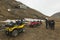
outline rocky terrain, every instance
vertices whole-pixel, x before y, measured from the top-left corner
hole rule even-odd
[[[18,2],[14,0],[0,0],[0,20],[13,19],[15,19],[20,18],[18,19],[25,18],[42,18],[46,17],[46,16],[39,12],[31,8],[30,8],[22,3],[20,2]]]
[[[60,40],[60,22],[56,22],[55,29],[55,30],[46,29],[45,27],[45,23],[42,24],[42,25],[35,28],[31,28],[28,26],[25,27],[25,32],[23,33],[19,33],[21,34],[16,37],[10,37],[5,35],[4,31],[0,31],[0,40]]]
[[[15,19],[20,18],[18,19],[25,18],[42,18],[42,19],[46,17],[46,16],[39,12],[35,10],[28,7],[22,3],[20,2],[21,3],[14,1],[16,0],[0,0],[0,20],[13,19]],[[43,24],[35,28],[31,28],[28,26],[25,27],[25,32],[23,33],[19,33],[21,34],[16,37],[10,37],[5,35],[4,31],[0,31],[0,40],[60,40],[60,21],[58,22],[54,22],[56,23],[55,26],[55,30],[47,29],[45,27],[45,22],[41,23]],[[52,17],[51,15],[51,19],[58,20],[60,19],[58,18],[58,19],[54,17],[59,17],[60,17],[58,12],[57,14],[54,14]],[[56,15],[57,15],[58,16],[54,16]],[[1,27],[0,26],[0,28],[1,28]]]

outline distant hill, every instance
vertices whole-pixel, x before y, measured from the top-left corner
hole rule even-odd
[[[18,19],[23,18],[45,18],[46,16],[39,12],[33,9],[32,9],[20,2],[18,2],[14,0],[0,0],[0,20],[13,19],[15,19],[20,18]]]
[[[60,18],[60,12],[56,13],[53,15],[51,16],[55,18]]]
[[[51,18],[57,21],[60,21],[60,12],[59,12],[55,13],[55,14],[51,16]]]

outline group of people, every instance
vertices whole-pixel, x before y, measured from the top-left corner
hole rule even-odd
[[[22,25],[23,24],[23,20],[21,19],[22,20],[17,20],[15,23],[11,21],[11,22],[8,23],[4,26],[8,26],[13,27],[15,25]]]
[[[49,29],[54,30],[55,28],[55,21],[53,20],[44,19],[46,20],[46,29]]]

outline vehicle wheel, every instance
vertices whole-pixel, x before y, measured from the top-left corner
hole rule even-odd
[[[34,25],[35,28],[37,25]]]
[[[9,34],[8,31],[5,31],[5,33],[8,37]]]
[[[16,30],[15,29],[12,33],[12,36],[16,37],[18,35],[18,31]]]
[[[19,32],[24,32],[25,31],[23,27],[22,29],[19,29]]]
[[[37,24],[37,26],[40,26],[40,24]]]

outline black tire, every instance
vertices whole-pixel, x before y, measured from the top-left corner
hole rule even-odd
[[[33,27],[33,25],[30,25],[30,27]]]
[[[7,31],[5,31],[6,36],[11,36],[11,32]]]
[[[33,27],[37,27],[37,25],[33,25]]]
[[[12,36],[16,37],[18,35],[18,31],[16,30],[15,29],[12,33]]]
[[[6,30],[5,33],[8,37],[9,33],[8,30],[7,32]]]
[[[23,29],[25,28],[21,28],[20,30],[19,28],[19,33],[26,31]]]

